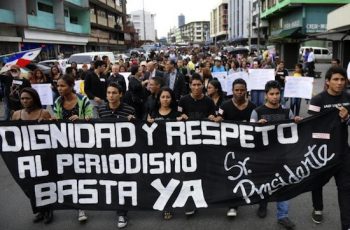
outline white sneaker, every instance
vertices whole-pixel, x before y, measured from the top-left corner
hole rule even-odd
[[[87,217],[84,210],[79,210],[78,213],[78,220],[79,222],[83,222],[87,220]]]
[[[229,210],[227,212],[227,216],[230,217],[236,217],[237,215],[237,210],[234,208],[229,208]]]
[[[126,227],[128,223],[127,221],[127,217],[125,216],[119,216],[118,219],[118,225],[117,223],[118,228],[122,228]]]

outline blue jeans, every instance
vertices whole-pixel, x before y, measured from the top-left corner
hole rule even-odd
[[[265,94],[264,90],[251,90],[251,99],[252,103],[256,105],[257,107],[264,104],[265,100]]]
[[[289,203],[288,201],[281,201],[283,202],[278,202],[276,203],[277,209],[277,218],[278,220],[283,218],[288,217]]]

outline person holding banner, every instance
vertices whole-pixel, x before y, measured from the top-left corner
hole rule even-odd
[[[301,120],[301,118],[297,116],[295,117],[290,109],[285,109],[281,107],[280,101],[280,97],[281,87],[277,81],[268,81],[265,86],[266,102],[265,104],[254,109],[251,115],[250,121],[264,124],[273,121],[293,119],[297,122]],[[277,202],[277,220],[280,225],[287,229],[294,229],[295,225],[288,217],[289,203],[288,201],[284,201],[280,202]],[[265,218],[267,214],[267,207],[268,201],[267,200],[260,202],[259,207],[257,214],[260,218]]]
[[[129,121],[135,119],[135,109],[127,104],[122,102],[121,99],[123,95],[123,87],[119,84],[115,82],[111,82],[107,87],[107,96],[106,96],[108,103],[99,106],[98,113],[99,117],[103,119],[106,118],[127,119]],[[118,222],[117,224],[118,228],[123,228],[127,226],[128,222],[127,213],[129,211],[122,209],[118,209],[117,212],[118,218]]]
[[[349,115],[350,107],[349,103],[350,101],[350,94],[346,92],[347,73],[345,69],[338,67],[332,67],[326,72],[325,81],[327,89],[312,98],[307,112],[312,115],[329,110],[336,107],[339,111],[339,116],[344,125],[342,131],[344,135],[344,140],[348,142],[348,130],[345,124],[350,125]],[[338,171],[334,175],[338,191],[338,198],[341,220],[342,230],[350,230],[350,157],[349,148],[347,148],[344,153],[341,153],[341,164]],[[320,224],[323,220],[323,196],[322,187],[319,188],[312,191],[312,199],[313,205],[312,218],[313,222]]]
[[[215,105],[216,116],[218,113],[219,109],[222,104],[224,100],[224,93],[222,89],[222,87],[220,83],[217,79],[213,79],[208,83],[207,90],[207,94],[213,101]]]
[[[56,100],[54,104],[54,114],[57,119],[61,119],[73,121],[76,121],[80,119],[89,119],[93,117],[93,109],[87,97],[79,94],[76,94],[74,90],[75,79],[70,75],[64,75],[59,78],[57,85],[58,92],[60,96]],[[78,210],[78,222],[85,222],[87,219],[87,217],[84,210]]]
[[[219,110],[217,118],[217,122],[221,122],[222,120],[229,121],[238,121],[249,122],[250,118],[252,112],[256,107],[252,102],[247,99],[247,82],[240,78],[235,80],[232,84],[233,98],[223,103]],[[238,208],[237,206],[230,206],[227,212],[227,217],[236,217]]]
[[[23,88],[20,93],[20,99],[23,109],[15,111],[12,116],[10,120],[16,121],[23,120],[27,121],[34,120],[39,121],[46,120],[50,120],[51,116],[49,112],[41,107],[42,106],[39,95],[33,88],[27,87],[29,88]],[[53,211],[48,207],[45,211],[41,211],[36,214],[33,220],[34,224],[41,221],[44,221],[45,224],[49,224],[53,219]]]

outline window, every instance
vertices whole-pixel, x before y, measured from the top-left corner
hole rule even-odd
[[[53,11],[53,6],[49,5],[39,2],[38,3],[38,10],[41,11],[49,13],[51,13],[52,15]]]
[[[98,16],[106,18],[106,12],[104,11],[99,10],[97,13],[98,13]]]
[[[329,51],[327,49],[323,49],[322,52],[322,54],[327,55],[329,54]]]
[[[69,17],[69,13],[68,9],[64,9],[64,17]]]
[[[321,50],[319,49],[314,49],[314,54],[316,55],[321,54]]]
[[[71,16],[70,19],[70,23],[74,24],[78,24],[78,17],[76,16]]]

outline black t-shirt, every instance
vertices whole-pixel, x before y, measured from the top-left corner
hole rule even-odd
[[[95,72],[89,72],[85,78],[84,83],[84,90],[89,99],[93,101],[94,97],[98,97],[103,100],[107,99],[106,98],[106,80],[105,76],[101,74],[101,75],[99,78]]]
[[[293,118],[293,114],[290,109],[286,109],[281,107],[275,109],[271,108],[269,108],[265,105],[262,105],[253,110],[251,117],[251,121],[257,122],[258,121],[261,119],[265,119],[268,122],[277,121],[281,121],[291,119]]]
[[[281,70],[278,70],[276,71],[275,80],[278,81],[282,88],[286,87],[285,86],[285,76],[286,78],[289,74],[287,70],[285,69]]]
[[[159,110],[156,110],[152,111],[150,115],[151,117],[152,118],[157,121],[158,120],[176,120],[176,119],[179,115],[179,114],[176,110],[172,109],[169,113],[165,115],[161,115],[159,112]]]
[[[234,104],[232,100],[227,100],[227,101],[223,103],[223,104],[220,108],[219,113],[218,115],[222,117],[224,120],[241,121],[249,121],[252,112],[256,107],[252,102],[248,101],[248,104],[246,108],[242,110],[239,110]]]
[[[308,111],[309,114],[313,114],[325,111],[334,108],[336,108],[336,106],[341,106],[345,107],[350,113],[350,94],[349,94],[344,91],[341,95],[335,96],[330,95],[327,91],[323,91],[311,99]]]
[[[201,99],[197,100],[197,99],[192,98],[190,94],[189,94],[182,97],[179,102],[178,108],[178,112],[182,114],[186,114],[187,115],[189,119],[203,119],[207,118],[211,115],[215,115],[215,105],[213,101],[207,96],[205,96]]]

